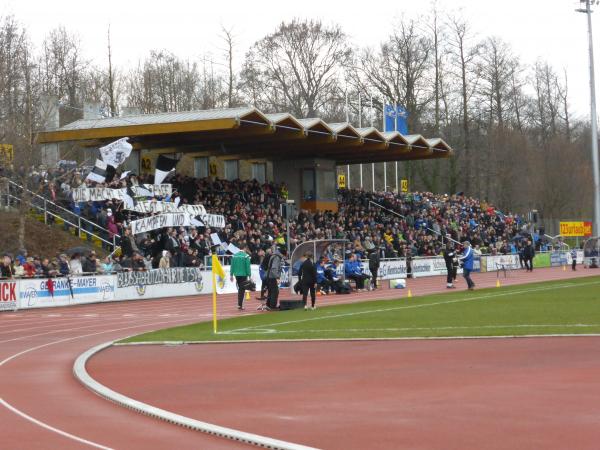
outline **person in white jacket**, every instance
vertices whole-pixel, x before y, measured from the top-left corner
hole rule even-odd
[[[82,265],[80,259],[80,255],[76,253],[74,254],[73,254],[69,264],[70,273],[73,274],[80,274],[83,272]]]

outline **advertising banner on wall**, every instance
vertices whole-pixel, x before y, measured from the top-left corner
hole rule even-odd
[[[17,281],[2,281],[0,284],[0,311],[12,310],[16,310],[18,306],[18,294],[19,296]]]
[[[23,279],[19,281],[19,308],[33,308],[42,307],[63,306],[96,302],[110,301],[115,299],[115,277],[110,275],[96,276],[62,278],[40,279]]]
[[[204,284],[205,280],[211,276],[202,276],[207,273],[202,271],[198,268],[169,268],[167,269],[155,269],[147,271],[137,272],[121,272],[116,275],[117,281],[117,299],[155,298],[169,296],[179,296],[209,293]]]
[[[578,221],[562,222],[562,220],[559,224],[560,228],[560,235],[567,237],[588,237],[592,235],[592,222],[586,221]]]
[[[544,252],[545,253],[540,252],[535,254],[533,261],[533,265],[535,268],[539,268],[550,267],[550,253]]]
[[[519,257],[515,254],[511,254],[507,255],[502,255],[486,256],[486,270],[489,272],[506,269],[509,270],[515,270],[520,268]]]
[[[412,259],[411,264],[412,273],[415,278],[419,277],[441,275],[446,275],[446,266],[443,258],[439,257],[432,258]],[[382,260],[380,266],[378,273],[378,279],[387,280],[407,277],[407,264],[405,259],[393,259],[389,260]],[[480,272],[480,258],[476,257],[474,261],[474,272]],[[370,275],[368,264],[363,262],[364,272]],[[462,269],[458,268],[458,273],[462,273]]]

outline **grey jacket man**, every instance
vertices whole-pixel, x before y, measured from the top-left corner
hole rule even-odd
[[[283,259],[281,254],[277,251],[270,258],[266,275],[266,279],[276,279],[280,278],[282,270],[283,263]]]

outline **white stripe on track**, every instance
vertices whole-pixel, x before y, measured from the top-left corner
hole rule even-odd
[[[0,403],[5,407],[14,413],[31,422],[45,429],[53,432],[65,437],[73,440],[99,449],[108,450],[113,450],[113,449],[79,437],[71,434],[64,431],[51,426],[32,417],[14,407],[5,401],[4,399],[0,398]]]
[[[166,320],[158,322],[154,322],[119,328],[65,338],[36,346],[30,348],[14,354],[0,361],[0,367],[13,360],[23,355],[43,348],[62,343],[88,337],[114,332],[138,328],[147,326],[169,324],[178,322],[187,321],[187,319],[176,319],[174,320]],[[111,448],[92,442],[59,429],[32,417],[12,405],[0,397],[0,403],[10,411],[35,424],[41,427],[73,440],[90,445],[94,447],[108,450],[112,450]]]

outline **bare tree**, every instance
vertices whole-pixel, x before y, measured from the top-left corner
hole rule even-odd
[[[110,112],[110,116],[115,116],[117,113],[117,107],[115,95],[115,75],[113,70],[112,59],[112,50],[110,34],[110,27],[109,25],[107,35],[107,48],[108,58],[107,89],[109,101]]]
[[[477,86],[478,71],[477,60],[481,47],[477,44],[472,44],[473,34],[468,23],[460,18],[450,16],[449,21],[450,34],[449,39],[449,46],[452,57],[450,61],[455,71],[455,76],[458,76],[460,86],[459,90],[460,94],[461,110],[460,119],[462,131],[462,151],[464,154],[463,162],[464,166],[464,188],[467,193],[471,194],[471,183],[472,177],[471,173],[472,157],[471,149],[472,145],[470,121],[470,110],[469,106],[470,100]]]
[[[232,29],[228,29],[222,26],[222,35],[221,37],[225,44],[225,55],[227,63],[228,74],[227,79],[227,107],[231,108],[233,105],[234,86],[235,80],[233,65],[233,58],[234,46],[235,44]]]
[[[242,74],[242,87],[247,96],[253,99],[258,105],[267,109],[288,110],[298,116],[315,116],[332,98],[339,90],[340,78],[339,71],[347,62],[351,53],[347,44],[345,35],[338,26],[327,27],[319,21],[307,20],[294,20],[289,23],[281,23],[277,30],[255,43],[247,54]],[[263,87],[260,91],[256,89],[256,82]]]

